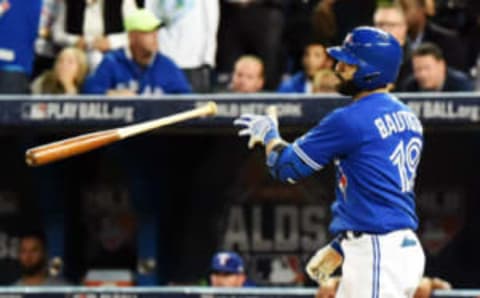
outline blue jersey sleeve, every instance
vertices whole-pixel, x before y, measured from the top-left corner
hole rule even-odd
[[[181,69],[174,63],[168,59],[164,59],[165,65],[169,69],[166,71],[168,79],[168,83],[164,87],[164,92],[171,94],[178,94],[191,93],[192,89],[189,82],[184,73],[182,69]]]
[[[181,69],[177,69],[171,75],[173,76],[172,79],[171,83],[168,88],[168,93],[178,94],[187,93],[191,93],[192,91],[191,87],[182,70]]]
[[[354,126],[355,121],[351,118],[355,115],[350,115],[346,116],[343,109],[338,109],[330,114],[302,137],[296,140],[293,144],[293,149],[300,159],[314,170],[319,170],[335,158],[346,155],[356,148],[361,141],[362,135],[359,129]]]

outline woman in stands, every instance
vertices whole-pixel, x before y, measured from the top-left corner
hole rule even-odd
[[[47,71],[37,78],[35,80],[32,85],[32,94],[77,94],[88,72],[88,66],[85,53],[80,49],[72,47],[67,47],[62,50],[56,59],[54,67],[52,70]]]

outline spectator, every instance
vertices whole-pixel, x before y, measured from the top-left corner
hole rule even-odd
[[[403,51],[403,60],[395,86],[398,88],[407,77],[412,74],[411,57],[411,52],[408,37],[408,27],[406,17],[401,7],[394,4],[388,5],[379,5],[374,14],[374,26],[391,34],[395,37],[402,47]]]
[[[217,68],[219,75],[218,79],[220,84],[229,81],[228,74],[231,74],[235,61],[241,56],[247,54],[252,54],[257,56],[264,61],[266,77],[265,88],[269,90],[275,90],[279,83],[283,71],[282,62],[282,38],[284,26],[284,0],[221,0],[220,24],[218,36]]]
[[[317,4],[312,13],[312,19],[313,35],[315,39],[321,40],[325,43],[332,44],[336,43],[339,39],[338,34],[337,21],[337,17],[335,12],[334,7],[336,0],[322,0]]]
[[[242,287],[246,285],[247,279],[245,272],[245,268],[243,259],[236,253],[232,252],[217,252],[213,257],[211,263],[210,284],[215,287]]]
[[[285,12],[285,28],[283,36],[283,47],[286,54],[286,66],[285,73],[292,74],[302,69],[301,61],[305,47],[313,39],[324,42],[324,39],[312,38],[315,28],[313,24],[312,13],[316,6],[319,0],[305,0],[301,1],[295,0],[284,0]]]
[[[473,91],[474,87],[473,83],[467,75],[448,66],[443,56],[441,49],[432,43],[424,43],[412,52],[412,57],[413,75],[406,79],[401,91]]]
[[[450,284],[446,281],[439,278],[423,277],[419,285],[416,290],[413,298],[428,298],[432,295],[434,290],[446,290],[452,288]],[[331,277],[328,281],[319,288],[316,295],[316,298],[334,298],[339,286],[340,281],[340,277]]]
[[[88,71],[88,67],[85,53],[80,49],[73,47],[67,47],[60,52],[54,66],[53,70],[47,71],[36,79],[35,80],[32,85],[32,94],[78,94]]]
[[[430,42],[434,43],[440,47],[445,55],[446,60],[448,65],[466,72],[468,67],[467,62],[467,49],[462,45],[464,44],[455,32],[442,27],[428,20],[428,5],[426,0],[396,0],[399,5],[403,9],[406,16],[408,27],[408,34],[410,41],[410,46],[412,50],[417,48],[422,42]]]
[[[74,46],[86,51],[90,68],[93,70],[102,59],[102,54],[110,50],[125,47],[128,43],[124,28],[122,24],[125,16],[135,10],[138,6],[135,0],[118,0],[114,1],[102,0],[88,0],[84,1],[72,0],[61,0],[58,5],[56,18],[54,18],[53,31],[53,40],[59,47]]]
[[[321,0],[314,9],[312,17],[313,17],[313,30],[314,38],[319,40],[327,44],[336,44],[341,43],[346,35],[354,28],[361,25],[371,25],[373,13],[377,4],[377,0],[364,0],[360,1],[342,0]]]
[[[215,66],[215,60],[217,45],[217,34],[219,22],[219,0],[190,0],[184,1],[172,0],[168,1],[162,0],[146,0],[145,7],[150,10],[165,22],[165,26],[160,29],[159,34],[160,49],[162,53],[171,58],[184,72],[189,80],[194,92],[200,93],[211,92],[212,88],[211,83],[211,71]]]
[[[304,70],[297,73],[291,78],[280,85],[278,92],[285,93],[312,93],[313,89],[313,80],[316,73],[323,69],[331,69],[334,62],[328,55],[325,48],[321,43],[316,42],[312,42],[306,46],[304,50],[303,61],[303,68]]]
[[[262,61],[259,57],[248,55],[246,55],[241,57],[236,61],[234,69],[230,86],[230,91],[238,93],[253,93],[262,91],[264,84],[265,79],[264,76],[264,66]]]
[[[90,94],[104,94],[118,96],[132,96],[139,94],[188,93],[192,91],[184,74],[173,61],[158,52],[158,29],[161,25],[161,21],[154,16],[153,13],[145,9],[138,9],[125,18],[125,27],[128,33],[129,43],[129,47],[116,50],[109,53],[104,57],[101,63],[93,74],[87,78],[84,87],[84,92]]]
[[[38,28],[41,10],[41,1],[36,0],[18,1],[5,0],[0,2],[0,94],[29,94],[29,79],[32,69],[34,54],[34,44]]]
[[[340,80],[332,69],[323,69],[315,73],[313,80],[313,93],[333,93],[337,92],[336,86],[340,83]]]
[[[19,254],[18,254],[22,275],[20,279],[13,285],[18,286],[60,286],[69,284],[66,281],[58,277],[53,277],[49,275],[47,265],[46,243],[42,234],[34,233],[27,234],[21,237],[19,245]]]

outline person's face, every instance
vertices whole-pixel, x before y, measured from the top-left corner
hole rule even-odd
[[[335,72],[341,79],[345,81],[349,81],[353,80],[355,72],[356,72],[357,68],[357,66],[348,64],[344,62],[340,61],[338,61],[335,67]]]
[[[143,32],[135,31],[129,32],[129,36],[130,48],[132,52],[133,58],[136,62],[142,65],[148,65],[151,61],[152,57],[156,54],[159,48],[158,41],[158,37],[157,30],[149,32]]]
[[[376,27],[385,31],[393,35],[402,46],[405,44],[407,36],[407,25],[406,20],[403,14],[398,9],[392,8],[379,8],[376,12],[374,16],[374,23]]]
[[[331,67],[331,60],[328,56],[325,49],[322,45],[310,45],[305,48],[303,59],[303,65],[306,75],[312,79],[316,72],[322,69],[326,68]]]
[[[71,51],[68,51],[68,50],[61,53],[55,65],[55,71],[58,77],[65,76],[74,77],[78,74],[80,66],[75,54]]]
[[[232,78],[231,88],[233,92],[244,93],[252,93],[261,91],[263,87],[264,81],[262,75],[262,66],[257,61],[251,60],[241,60],[235,64],[234,72]]]
[[[30,238],[28,237],[21,240],[19,250],[19,261],[23,271],[27,274],[33,274],[43,269],[45,262],[45,251],[41,241],[35,238]]]
[[[242,287],[244,283],[246,278],[244,274],[219,273],[212,273],[210,276],[210,281],[212,286],[217,287]]]
[[[423,90],[440,90],[444,83],[446,74],[446,66],[444,60],[437,60],[434,56],[430,55],[426,55],[422,56],[413,56],[412,61],[413,69],[415,78],[418,83],[419,87]]]
[[[354,75],[357,70],[357,66],[348,64],[340,61],[338,61],[335,67],[335,73],[341,82],[336,86],[336,90],[341,94],[349,96],[354,96],[360,91],[353,81]]]

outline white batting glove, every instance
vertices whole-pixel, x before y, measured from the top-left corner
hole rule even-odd
[[[342,264],[343,260],[343,255],[341,251],[339,251],[340,247],[331,243],[317,251],[313,257],[308,261],[306,268],[307,273],[311,279],[319,284],[326,283],[332,273]]]
[[[248,148],[252,149],[256,144],[264,145],[269,143],[269,141],[275,138],[280,138],[278,128],[278,124],[277,120],[270,116],[266,115],[244,114],[238,118],[234,120],[234,125],[246,127],[239,131],[238,136],[249,136]]]

